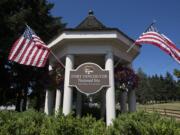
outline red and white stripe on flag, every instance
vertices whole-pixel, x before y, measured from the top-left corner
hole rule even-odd
[[[15,62],[20,63],[18,64],[29,65],[39,67],[44,67],[48,58],[48,56],[50,52],[49,48],[48,48],[42,40],[37,36],[33,34],[32,37],[33,38],[26,38],[26,35],[25,37],[24,34],[14,43],[9,55],[8,59]]]
[[[134,43],[139,44],[150,44],[154,45],[158,47],[162,50],[169,54],[172,57],[180,64],[180,50],[176,47],[174,43],[164,35],[157,33],[159,32],[152,31],[148,31],[144,33],[136,40],[136,42]]]

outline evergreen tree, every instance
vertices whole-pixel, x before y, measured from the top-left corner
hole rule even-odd
[[[136,91],[137,95],[137,101],[141,103],[147,103],[162,102],[166,102],[178,100],[180,99],[180,82],[179,80],[177,81],[174,80],[172,75],[171,74],[167,72],[164,78],[162,75],[158,76],[159,75],[154,75],[150,77],[149,75],[149,77],[141,70],[143,69],[139,69],[138,71],[138,75],[140,79],[139,84],[139,86]]]
[[[176,69],[174,69],[174,74],[179,80],[180,78],[180,70]]]
[[[163,95],[164,91],[163,84],[163,77],[159,77],[156,73],[156,75],[154,75],[151,77],[150,78],[150,82],[153,92],[152,91],[154,99],[155,102],[163,100],[164,96],[163,98],[164,93]]]
[[[174,69],[174,74],[177,78],[178,80],[176,82],[176,89],[177,87],[176,94],[176,99],[179,100],[180,100],[180,70],[176,69]]]
[[[168,100],[174,101],[175,100],[176,100],[178,95],[177,94],[177,90],[176,83],[173,79],[173,76],[169,73],[167,71],[165,78],[165,85],[166,93],[168,96]]]
[[[137,100],[138,102],[143,104],[147,103],[151,98],[152,100],[151,94],[150,94],[152,90],[150,85],[149,80],[147,76],[142,70],[140,67],[137,72],[138,78],[139,76],[139,81],[138,88],[136,90]]]
[[[14,63],[7,60],[8,55],[12,45],[15,41],[23,32],[25,28],[25,24],[27,24],[35,31],[37,35],[41,37],[44,42],[47,43],[64,28],[66,24],[61,22],[61,17],[55,17],[50,14],[50,12],[54,5],[46,0],[0,0],[0,16],[1,20],[0,23],[1,27],[0,32],[0,39],[1,43],[0,50],[1,55],[0,56],[0,82],[1,80],[0,88],[0,92],[3,94],[0,94],[0,104],[5,104],[11,99],[16,97],[18,101],[21,99],[27,100],[27,94],[30,87],[34,88],[35,94],[36,92],[37,99],[43,99],[39,97],[44,95],[44,83],[48,78],[48,70],[47,72],[48,63],[45,68],[38,68],[25,66]],[[15,102],[17,103],[17,111],[19,111],[19,106],[20,102]]]

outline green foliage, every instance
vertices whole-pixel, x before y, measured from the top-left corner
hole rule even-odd
[[[176,69],[174,69],[174,74],[179,80],[180,78],[180,70]]]
[[[0,35],[0,39],[1,43],[0,49],[5,49],[9,48],[12,44],[22,33],[24,29],[26,23],[32,27],[35,31],[43,40],[47,42],[48,41],[59,32],[66,25],[61,22],[61,17],[54,17],[50,14],[50,10],[52,9],[54,5],[46,0],[12,0],[1,0],[0,3],[0,15],[1,19],[0,23],[1,27]]]
[[[106,127],[104,122],[100,120],[97,121],[96,119],[89,116],[81,118],[77,117],[73,117],[72,115],[65,117],[64,116],[59,114],[58,116],[48,116],[42,113],[30,110],[30,111],[23,112],[21,113],[4,111],[0,112],[0,135],[72,135],[106,135]]]
[[[180,135],[180,131],[179,126],[180,128],[180,123],[177,122],[173,119],[168,119],[160,116],[159,114],[155,113],[137,112],[139,113],[125,114],[121,115],[114,121],[114,125],[110,127],[109,128],[108,133],[114,135],[154,135]]]
[[[0,135],[180,135],[180,123],[173,119],[169,119],[162,117],[156,113],[152,113],[140,112],[128,114],[119,115],[114,121],[113,125],[107,128],[105,124],[102,120],[97,120],[91,116],[81,117],[83,118],[75,117],[71,115],[65,117],[61,114],[54,116],[48,116],[42,113],[33,111],[34,110],[30,110],[25,112],[21,113],[5,111],[0,111]]]
[[[173,101],[180,100],[180,95],[179,97],[180,89],[180,81],[178,81],[174,80],[172,75],[171,74],[167,72],[165,76],[159,75],[161,76],[155,75],[151,76],[147,76],[140,68],[137,73],[139,77],[139,85],[137,89],[136,88],[137,100],[138,102],[143,104],[150,103],[168,102]]]
[[[51,11],[54,5],[47,0],[0,0],[0,19],[1,17],[0,26],[1,26],[0,33],[0,42],[1,40],[0,49],[0,83],[1,81],[0,88],[0,105],[5,105],[8,101],[13,105],[16,100],[16,110],[20,112],[20,99],[24,99],[23,109],[26,105],[26,103],[28,90],[30,87],[33,92],[30,98],[36,99],[36,103],[35,108],[39,111],[43,103],[42,102],[44,93],[45,85],[49,79],[48,76],[48,62],[45,68],[38,68],[25,66],[11,62],[7,60],[10,50],[14,42],[22,35],[25,28],[25,24],[28,24],[43,41],[47,43],[58,34],[63,30],[66,24],[61,21],[61,17],[56,17],[51,15],[50,11]]]
[[[4,112],[0,112],[0,135],[31,135],[38,134],[40,131],[41,124],[43,123],[43,120],[45,116],[44,114],[35,112],[36,111],[27,111],[23,113],[12,112],[2,111]]]
[[[142,70],[143,69],[139,69],[137,75],[138,73],[139,79],[138,89],[137,87],[136,89],[137,101],[143,104],[150,100],[154,100],[154,97],[152,95],[152,90],[153,92],[152,85],[151,86],[150,81],[148,77]]]
[[[78,135],[91,135],[102,134],[100,135],[106,134],[103,132],[107,129],[105,129],[105,124],[101,121],[96,121],[96,119],[91,117],[91,116],[80,118],[73,117],[69,115],[70,116],[65,117],[61,115],[60,115],[56,117],[47,118],[42,126],[41,134],[44,135],[48,134],[49,135],[71,135],[69,134]]]

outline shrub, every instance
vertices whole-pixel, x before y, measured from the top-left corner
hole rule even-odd
[[[175,121],[174,119],[169,119],[161,116],[157,113],[138,112],[136,113],[135,113],[119,115],[117,119],[114,120],[114,122],[113,126],[109,127],[108,133],[114,135],[154,135],[180,135],[180,123]]]
[[[40,131],[41,124],[43,123],[43,120],[45,116],[43,113],[39,113],[32,110],[30,110],[22,113],[14,112],[10,112],[6,111],[0,112],[0,135],[34,135],[39,133]]]
[[[100,120],[98,121],[90,116],[80,118],[78,117],[74,117],[71,115],[65,117],[61,115],[56,116],[58,117],[52,117],[54,116],[48,117],[46,117],[46,119],[43,124],[41,130],[41,134],[44,135],[80,135],[105,135],[105,133],[106,127],[104,122]]]
[[[56,116],[48,116],[43,113],[37,112],[33,110],[29,110],[22,113],[6,111],[0,111],[0,135],[180,135],[180,123],[173,119],[169,119],[162,117],[156,113],[139,112],[133,113],[120,115],[114,120],[113,125],[107,128],[105,124],[102,120],[97,120],[91,116],[81,117],[83,118],[75,117],[71,116],[73,115],[64,116],[60,114]]]

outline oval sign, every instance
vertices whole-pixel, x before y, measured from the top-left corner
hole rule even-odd
[[[85,64],[81,64],[76,70],[71,70],[70,72],[70,76],[69,85],[75,87],[81,92],[87,94],[87,95],[96,93],[104,87],[109,87],[109,71],[105,70],[104,70],[98,65],[94,63],[83,63]]]

